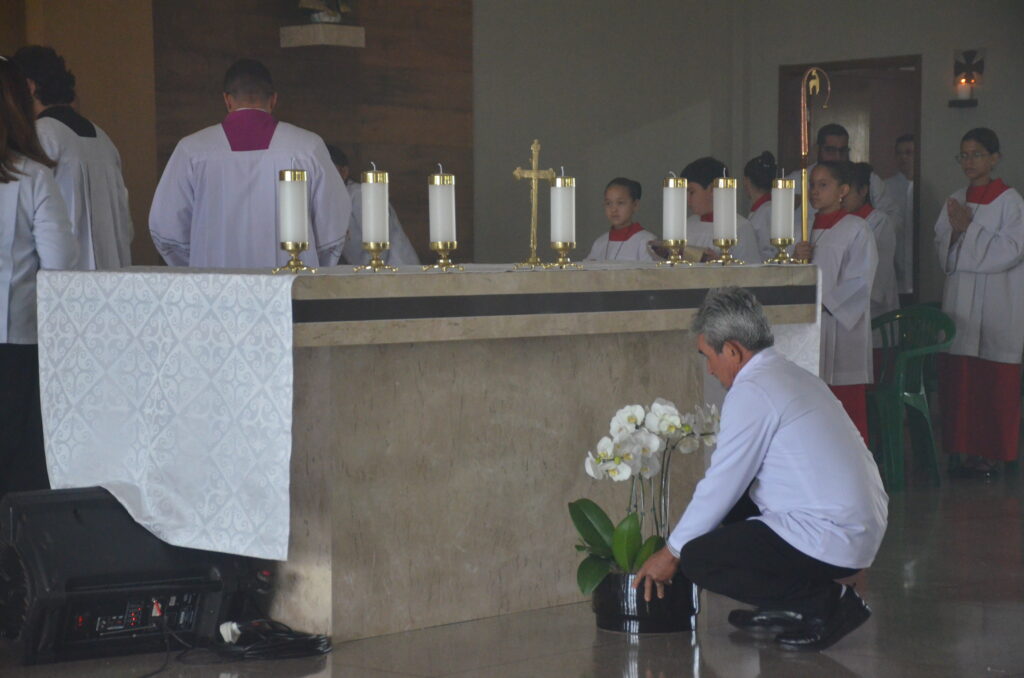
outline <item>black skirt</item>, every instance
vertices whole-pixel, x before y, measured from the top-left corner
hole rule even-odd
[[[38,347],[34,344],[25,345],[4,343],[0,345],[0,497],[10,492],[44,489],[49,488],[44,449],[41,415],[38,355]]]

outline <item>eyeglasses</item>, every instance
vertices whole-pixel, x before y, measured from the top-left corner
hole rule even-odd
[[[971,153],[961,153],[953,156],[954,162],[959,164],[964,162],[969,159],[975,160],[979,160],[992,154],[986,152],[976,151]]]
[[[829,154],[836,154],[840,155],[845,156],[849,155],[850,151],[850,147],[848,146],[840,147],[827,145],[822,147],[822,151]]]

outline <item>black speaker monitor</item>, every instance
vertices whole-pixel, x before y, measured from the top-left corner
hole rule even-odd
[[[248,558],[167,545],[133,520],[116,499],[101,487],[8,494],[0,503],[0,633],[16,641],[25,664],[163,650],[165,631],[171,631],[190,644],[205,645],[215,637],[220,623],[240,613],[246,584],[251,581],[253,562]]]

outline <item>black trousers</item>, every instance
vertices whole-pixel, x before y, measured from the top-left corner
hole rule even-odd
[[[786,610],[800,613],[806,616],[824,618],[832,614],[842,588],[835,580],[853,575],[860,570],[835,566],[810,557],[791,546],[761,521],[745,519],[760,513],[746,493],[720,527],[686,544],[680,554],[680,570],[694,583],[708,590],[763,609]]]
[[[45,459],[41,416],[38,359],[38,349],[36,345],[25,345],[1,343],[0,348],[0,497],[12,492],[49,488]]]

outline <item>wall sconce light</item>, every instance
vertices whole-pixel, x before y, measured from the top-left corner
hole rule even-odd
[[[974,96],[974,88],[980,85],[985,66],[983,49],[954,51],[954,85],[956,89],[956,98],[949,101],[949,106],[962,108],[978,106],[978,101]]]

